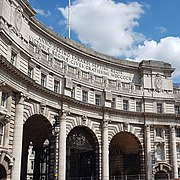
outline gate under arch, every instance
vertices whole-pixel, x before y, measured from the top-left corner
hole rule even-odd
[[[96,139],[94,134],[88,129],[87,128],[78,126],[73,129],[69,134],[67,138],[67,157],[66,178],[67,180],[86,179],[92,179],[90,180],[98,179],[98,168],[98,155],[99,157],[98,148],[98,144],[97,139]]]
[[[27,171],[28,173],[29,178],[33,178],[33,180],[46,179],[46,180],[50,179],[51,174],[50,167],[52,165],[48,163],[52,162],[50,160],[51,150],[50,148],[53,142],[52,127],[49,121],[44,116],[37,114],[28,118],[24,125],[23,130],[23,141],[22,150],[21,171],[21,180],[23,180],[27,179]],[[31,149],[31,154],[29,153],[30,151]],[[30,170],[29,168],[30,165]]]
[[[141,158],[142,154],[142,148],[140,143],[138,139],[130,133],[126,132],[120,132],[114,136],[110,143],[109,152],[109,158],[110,176],[111,178],[120,179],[132,180],[139,179],[142,177],[142,173],[141,166],[142,162],[141,162],[143,158]]]

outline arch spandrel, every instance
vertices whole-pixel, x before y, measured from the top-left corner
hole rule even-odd
[[[135,127],[135,126],[128,123],[120,123],[116,124],[109,124],[108,127],[109,140],[108,138],[109,143],[110,143],[114,136],[119,133],[122,132],[126,132],[130,133],[134,136],[139,140],[140,140],[140,135],[138,131],[139,127]]]
[[[86,118],[84,121],[83,116],[73,117],[68,116],[66,120],[66,138],[72,129],[73,130],[74,128],[80,126],[78,127],[83,127],[91,131],[92,131],[92,132],[97,139],[99,145],[101,141],[101,138],[98,137],[101,137],[101,132],[99,128],[100,124],[99,122],[91,121],[91,119],[87,117]]]

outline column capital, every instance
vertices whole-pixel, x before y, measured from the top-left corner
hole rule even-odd
[[[146,131],[150,131],[151,124],[150,126],[150,124],[146,124],[145,127]]]
[[[16,96],[17,102],[20,104],[24,104],[25,99],[29,99],[29,95],[21,92],[19,93],[17,93]]]
[[[0,87],[2,87],[6,85],[5,81],[0,80]]]
[[[175,133],[175,126],[170,126],[170,129],[171,133]]]
[[[103,128],[107,128],[109,123],[112,121],[109,119],[103,119],[102,124]]]
[[[69,115],[70,115],[70,111],[68,110],[64,110],[64,108],[61,112],[61,119],[66,119],[66,116]]]

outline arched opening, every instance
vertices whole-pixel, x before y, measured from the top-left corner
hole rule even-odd
[[[164,171],[158,171],[155,175],[155,180],[168,180],[169,178],[168,179],[168,174]]]
[[[110,149],[109,147],[110,153],[109,158],[110,172],[110,176],[116,178],[131,180],[132,179],[139,179],[141,176],[141,157],[140,159],[141,153],[141,147],[140,143],[136,137],[129,133],[125,132],[121,132],[114,136],[110,143]]]
[[[7,177],[7,173],[5,168],[1,163],[0,166],[0,179],[5,180]]]
[[[98,179],[98,152],[98,144],[97,140],[95,136],[92,132],[85,128],[81,127],[75,127],[69,134],[67,138],[67,162],[66,175],[66,179],[69,180],[79,178]]]
[[[50,146],[52,147],[53,140],[52,131],[52,127],[50,123],[44,116],[40,115],[32,115],[25,123],[23,129],[23,144],[22,151],[21,180],[27,179],[27,177],[30,179],[36,180],[43,179],[48,180],[51,175],[52,177],[54,172],[51,172],[49,167],[51,166],[50,162],[51,151]]]

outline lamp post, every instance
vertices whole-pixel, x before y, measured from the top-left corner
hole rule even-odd
[[[54,117],[55,121],[53,125],[53,134],[55,138],[55,164],[54,179],[57,180],[58,180],[58,176],[59,176],[58,172],[58,168],[59,164],[58,166],[59,160],[59,150],[58,146],[59,142],[59,137],[58,135],[60,131],[59,115],[55,115]]]

